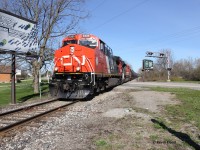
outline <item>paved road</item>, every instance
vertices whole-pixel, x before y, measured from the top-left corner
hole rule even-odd
[[[200,90],[200,84],[198,83],[183,83],[167,82],[138,82],[134,80],[132,81],[131,81],[125,84],[128,86],[137,86],[142,87],[140,86],[145,87],[163,87],[178,88],[189,88],[197,90]]]

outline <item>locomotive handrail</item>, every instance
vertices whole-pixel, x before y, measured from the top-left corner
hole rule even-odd
[[[95,87],[95,73],[94,73],[95,72],[91,73],[91,77],[93,73],[93,76],[94,74],[94,84],[93,84]],[[92,82],[91,81],[91,83],[92,83]]]
[[[94,75],[94,84],[95,86],[95,77],[94,70],[89,59],[86,57],[87,62],[89,67],[91,71],[91,82],[89,83],[92,83],[93,82],[93,78],[92,75]]]
[[[54,64],[54,69],[55,71],[55,66],[58,66],[57,65],[57,64],[60,59],[59,57],[56,61],[56,56],[54,59],[55,65]]]
[[[91,72],[94,72],[94,70],[89,59],[86,57],[87,62],[90,62],[88,63],[90,68]]]

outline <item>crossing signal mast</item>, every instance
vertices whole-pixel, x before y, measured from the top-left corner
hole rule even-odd
[[[166,52],[168,53],[154,52],[148,51],[147,50],[146,55],[145,57],[149,57],[160,58],[164,58],[162,59],[166,58],[167,66],[168,77],[167,81],[171,82],[170,81],[170,72],[172,68],[170,66],[170,53]]]
[[[161,58],[166,58],[166,54],[158,52],[154,52],[148,51],[146,53],[146,57],[150,57]]]

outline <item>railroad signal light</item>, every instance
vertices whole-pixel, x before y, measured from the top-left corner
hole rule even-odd
[[[168,71],[171,71],[173,69],[171,68],[167,68]]]
[[[148,51],[145,53],[149,56],[153,55],[153,52]]]
[[[164,57],[166,55],[164,53],[160,53],[160,57]]]

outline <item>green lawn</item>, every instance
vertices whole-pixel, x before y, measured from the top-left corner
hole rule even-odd
[[[32,80],[27,80],[29,81],[24,81],[20,83],[16,83],[16,98],[17,102],[21,102],[29,100],[32,98],[40,97],[39,96],[39,94],[35,94],[33,93]],[[3,83],[4,84],[0,84],[0,106],[6,105],[10,103],[11,101],[11,83],[7,84]],[[48,84],[44,84],[46,85],[42,85],[42,93],[47,92],[48,90]]]
[[[200,81],[170,81],[172,82],[185,83],[193,83],[200,84]]]
[[[152,90],[164,92],[170,92],[177,95],[175,97],[181,101],[181,103],[177,105],[170,105],[166,106],[167,112],[168,110],[169,115],[174,117],[174,121],[178,121],[180,118],[184,123],[185,121],[190,122],[195,122],[195,124],[200,130],[200,91],[196,90],[181,88],[165,88],[158,87],[154,88],[151,88]]]

